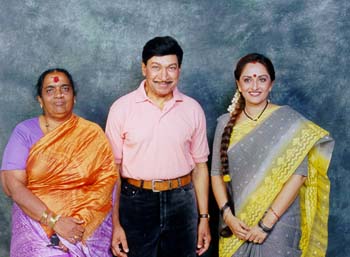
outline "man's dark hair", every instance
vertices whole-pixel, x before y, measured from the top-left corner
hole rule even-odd
[[[148,60],[155,56],[173,55],[174,53],[177,57],[179,66],[180,68],[181,66],[183,55],[183,50],[175,39],[169,36],[166,36],[162,37],[156,37],[150,40],[144,45],[142,53],[142,60],[145,65],[146,65]]]

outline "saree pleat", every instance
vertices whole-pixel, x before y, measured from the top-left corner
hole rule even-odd
[[[301,230],[302,234],[299,245],[303,256],[324,256],[327,248],[327,232],[329,192],[330,188],[327,172],[333,147],[333,142],[326,131],[306,119],[288,107],[282,107],[275,111],[264,121],[230,148],[228,153],[231,157],[233,167],[238,165],[230,171],[230,176],[234,178],[235,168],[245,168],[248,164],[250,169],[256,166],[257,176],[256,181],[247,184],[249,189],[241,192],[242,195],[234,196],[235,201],[236,216],[250,226],[255,226],[262,217],[286,182],[295,172],[306,157],[308,161],[308,175],[307,180],[300,191]],[[230,257],[246,242],[234,236],[227,238],[220,238],[219,245],[219,256],[224,257]],[[268,256],[284,256],[277,253]],[[256,254],[246,256],[265,256]],[[262,153],[266,155],[261,157]]]

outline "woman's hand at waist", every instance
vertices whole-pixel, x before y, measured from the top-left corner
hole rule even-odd
[[[84,221],[71,217],[59,217],[57,220],[57,215],[52,216],[53,214],[43,202],[27,188],[27,178],[25,170],[11,170],[7,171],[2,171],[0,174],[1,181],[4,192],[16,202],[26,215],[39,222],[42,223],[44,213],[47,213],[43,224],[48,225],[50,220],[51,225],[55,232],[70,242],[74,244],[77,242],[82,240],[83,234],[85,229],[83,225]]]
[[[248,226],[242,221],[233,215],[230,209],[227,209],[224,214],[223,217],[224,221],[229,227],[233,234],[238,238],[244,241],[247,235],[250,230],[250,227]]]
[[[82,240],[82,239],[85,229],[83,225],[84,221],[73,217],[60,217],[56,223],[55,224],[53,228],[56,233],[71,243],[74,244]]]
[[[257,224],[256,226],[252,227],[250,231],[246,234],[245,239],[246,240],[250,242],[257,243],[255,244],[260,244],[264,242],[268,234],[261,229]]]

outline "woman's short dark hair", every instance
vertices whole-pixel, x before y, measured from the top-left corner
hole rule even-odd
[[[177,57],[179,66],[180,68],[181,66],[183,55],[183,50],[175,39],[169,36],[166,36],[162,37],[156,37],[150,40],[144,45],[142,53],[142,60],[145,65],[146,65],[148,60],[155,56],[173,55],[174,53]]]
[[[274,67],[270,59],[263,55],[258,53],[251,53],[241,58],[238,62],[235,69],[234,74],[236,80],[240,80],[239,79],[244,68],[246,64],[251,63],[257,62],[263,65],[267,70],[271,79],[271,81],[274,81],[275,79],[275,72]]]
[[[45,71],[39,76],[36,86],[36,91],[37,89],[36,95],[42,97],[42,92],[43,82],[46,76],[47,75],[54,72],[60,72],[64,73],[67,77],[70,83],[73,90],[73,95],[76,96],[76,90],[74,82],[71,75],[67,70],[60,68],[52,68],[54,69],[49,69]]]

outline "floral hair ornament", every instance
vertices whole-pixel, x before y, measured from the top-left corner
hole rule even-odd
[[[241,95],[238,89],[237,89],[234,95],[234,96],[231,101],[231,105],[228,106],[227,110],[230,114],[231,113],[234,111],[237,104],[238,103],[241,96]]]
[[[59,77],[58,76],[54,76],[53,79],[53,80],[56,84],[59,80]]]

